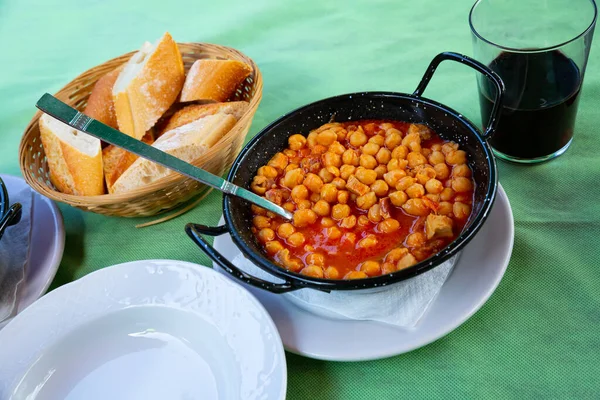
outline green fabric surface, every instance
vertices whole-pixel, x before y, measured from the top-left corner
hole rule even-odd
[[[250,132],[250,137],[281,114],[307,103],[336,94],[365,90],[413,91],[431,58],[439,52],[449,50],[472,54],[468,15],[472,0],[340,2],[311,0],[294,2],[276,1],[152,1],[0,0],[0,173],[19,175],[18,146],[23,131],[35,111],[34,104],[43,92],[54,92],[88,68],[140,46],[144,40],[154,40],[168,29],[177,41],[201,41],[233,46],[255,59],[264,76],[263,98]],[[317,361],[288,353],[288,399],[495,398],[598,398],[600,394],[600,251],[600,212],[597,198],[599,168],[597,124],[600,120],[600,53],[594,44],[582,93],[574,143],[565,155],[549,163],[528,167],[499,163],[500,180],[512,203],[516,230],[514,252],[506,274],[495,293],[479,312],[446,337],[408,354],[371,362],[343,363]],[[220,194],[213,192],[194,210],[172,221],[140,230],[133,225],[146,221],[103,216],[60,205],[66,228],[66,249],[53,289],[105,266],[139,259],[170,258],[210,265],[208,258],[186,237],[182,227],[190,221],[215,225],[220,215]],[[425,95],[453,107],[479,123],[479,111],[474,72],[457,64],[441,65]],[[366,343],[380,338],[364,337]]]

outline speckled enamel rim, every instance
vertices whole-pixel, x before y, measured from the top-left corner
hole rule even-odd
[[[485,159],[483,163],[486,167],[489,179],[481,209],[477,214],[471,217],[467,228],[451,243],[439,253],[413,266],[387,275],[357,280],[333,280],[312,278],[289,271],[276,265],[263,255],[252,250],[238,231],[234,229],[232,217],[236,210],[231,205],[229,196],[223,195],[223,205],[225,226],[212,228],[196,225],[196,232],[212,235],[219,235],[229,231],[234,243],[249,260],[264,270],[286,281],[283,285],[266,285],[264,281],[250,276],[244,273],[232,273],[235,277],[249,284],[277,293],[306,288],[328,291],[333,290],[350,290],[365,289],[389,285],[421,274],[441,264],[465,247],[481,228],[488,215],[496,196],[498,183],[496,162],[491,149],[486,140],[493,134],[493,129],[497,123],[497,113],[492,112],[492,117],[488,126],[493,127],[484,134],[480,132],[476,126],[461,114],[442,104],[421,96],[437,65],[443,59],[452,59],[468,65],[475,64],[479,71],[492,76],[499,90],[496,111],[500,109],[504,87],[500,78],[480,63],[465,56],[454,53],[442,53],[433,61],[416,91],[413,95],[393,92],[363,92],[346,94],[328,98],[303,106],[281,117],[264,128],[244,147],[234,162],[226,180],[232,181],[239,169],[246,168],[247,160],[254,155],[253,148],[269,132],[296,114],[302,113],[308,109],[322,105],[334,104],[342,100],[361,98],[392,98],[396,101],[417,104],[423,108],[428,107],[435,108],[446,113],[458,124],[463,126],[482,148]],[[201,246],[211,259],[221,265],[229,262],[198,235],[203,242]],[[186,229],[191,237],[190,231],[192,223]],[[448,55],[452,56],[448,58],[440,57]]]

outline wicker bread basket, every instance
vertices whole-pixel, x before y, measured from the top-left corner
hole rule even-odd
[[[79,196],[60,193],[50,182],[47,161],[41,141],[38,122],[41,115],[39,111],[28,124],[20,144],[19,153],[21,171],[28,184],[39,193],[53,200],[65,203],[84,210],[107,215],[127,217],[151,216],[172,209],[197,196],[207,189],[203,184],[178,174],[173,174],[144,187],[123,194],[106,194],[98,196]],[[240,86],[230,101],[244,100],[249,102],[249,109],[229,132],[214,146],[201,157],[193,162],[193,164],[219,176],[229,169],[241,148],[261,99],[263,86],[261,74],[256,64],[251,59],[235,49],[217,45],[201,43],[179,43],[178,47],[182,55],[186,73],[196,59],[230,59],[242,61],[251,66],[253,72]],[[86,107],[87,100],[96,81],[107,73],[128,61],[135,52],[130,52],[99,65],[83,73],[68,84],[57,93],[56,97],[81,111]]]

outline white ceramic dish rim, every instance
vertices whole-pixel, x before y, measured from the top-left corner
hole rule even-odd
[[[0,363],[0,397],[13,392],[28,369],[46,348],[50,348],[62,337],[80,327],[112,312],[141,305],[167,307],[193,312],[206,318],[207,314],[202,314],[202,309],[196,306],[191,296],[200,292],[191,293],[189,284],[184,291],[184,298],[175,298],[167,292],[161,297],[153,293],[144,294],[133,297],[113,298],[107,288],[93,287],[97,280],[118,284],[129,277],[130,286],[140,289],[139,281],[130,279],[141,271],[153,275],[167,269],[175,273],[189,273],[201,280],[211,279],[224,287],[236,292],[241,296],[237,300],[246,301],[250,310],[257,312],[261,319],[261,338],[267,342],[266,336],[271,342],[276,353],[276,368],[280,369],[281,377],[279,399],[285,399],[287,384],[287,369],[283,345],[274,322],[262,304],[245,288],[207,267],[192,263],[174,260],[137,260],[108,267],[93,272],[80,279],[67,284],[47,294],[13,319],[0,333],[0,360],[20,360],[11,367],[5,363]],[[94,295],[88,289],[103,291],[99,301],[94,301]],[[91,304],[92,307],[81,309],[80,304]],[[225,321],[212,321],[223,334],[218,324]],[[232,332],[227,331],[225,335],[229,341]],[[219,313],[214,311],[213,316],[220,317]],[[235,350],[239,353],[244,347]],[[83,294],[84,299],[77,298]],[[63,318],[55,318],[59,314]]]

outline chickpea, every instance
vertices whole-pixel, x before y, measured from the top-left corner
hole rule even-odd
[[[299,165],[295,163],[291,163],[287,165],[283,172],[284,176],[288,172],[294,169],[299,168]]]
[[[387,164],[392,158],[391,151],[386,148],[381,148],[377,153],[375,157],[376,157],[377,162],[380,164]]]
[[[354,166],[345,164],[340,169],[340,177],[345,180],[346,180],[352,175],[355,173],[356,169]]]
[[[381,232],[384,233],[392,233],[397,231],[400,227],[400,223],[396,220],[392,218],[389,218],[384,220],[377,225],[377,229]]]
[[[333,166],[336,167],[340,167],[342,164],[342,156],[329,151],[325,153],[324,153],[322,157],[323,164],[327,167]]]
[[[436,143],[431,146],[432,151],[441,151],[442,147],[442,144]]]
[[[407,146],[411,151],[416,152],[420,152],[421,150],[421,139],[419,134],[415,133],[409,133],[404,137],[402,141],[402,145]]]
[[[376,136],[372,136],[369,140],[369,143],[373,143],[378,145],[379,146],[383,146],[385,142],[385,140],[384,136],[378,135],[374,135]]]
[[[349,136],[349,141],[352,146],[357,148],[363,145],[368,142],[367,141],[368,139],[366,134],[360,130],[357,130]]]
[[[344,233],[341,239],[341,241],[342,245],[347,246],[353,247],[355,245],[357,238],[355,233],[351,232],[347,232],[345,233]]]
[[[337,134],[334,130],[329,129],[318,133],[318,134],[316,138],[317,143],[324,146],[328,146],[332,144],[333,142],[337,140]]]
[[[375,193],[375,195],[379,197],[383,197],[387,195],[389,188],[388,184],[383,180],[376,180],[371,186],[371,191]]]
[[[273,240],[275,241],[270,241],[266,243],[265,244],[265,249],[269,255],[275,255],[276,253],[284,248],[282,244],[278,241]]]
[[[453,212],[453,204],[447,201],[443,201],[439,203],[437,211],[437,214],[442,215],[447,215]]]
[[[303,227],[307,226],[316,222],[317,218],[317,214],[313,211],[309,209],[299,209],[294,213],[293,218],[293,223],[295,227]]]
[[[442,180],[443,180],[447,179],[450,175],[450,170],[448,166],[444,163],[440,163],[442,164],[437,164],[433,167],[436,173],[436,178]]]
[[[342,160],[345,165],[359,166],[359,153],[357,150],[351,149],[346,149],[342,155]]]
[[[330,227],[335,225],[335,221],[331,218],[327,217],[323,217],[321,220],[321,225],[324,227]]]
[[[357,218],[355,215],[351,215],[347,217],[346,217],[341,220],[340,227],[350,229],[354,228],[357,222]]]
[[[434,151],[429,155],[428,159],[430,164],[435,165],[443,163],[445,163],[445,158],[444,154],[440,151]]]
[[[416,179],[412,177],[408,176],[404,176],[406,177],[401,178],[396,185],[396,189],[405,191],[409,187],[416,183]]]
[[[440,197],[442,201],[450,201],[454,198],[455,194],[454,190],[450,188],[444,188],[440,194]]]
[[[369,170],[373,170],[378,164],[376,158],[371,155],[363,154],[359,157],[360,161],[360,165],[364,168]]]
[[[461,202],[467,204],[471,204],[472,202],[472,196],[468,193],[460,193],[462,194],[457,194],[454,199],[455,202]]]
[[[346,150],[346,149],[340,142],[336,141],[329,146],[329,151],[341,156]]]
[[[329,183],[336,177],[333,173],[328,170],[328,168],[335,168],[337,167],[327,167],[327,168],[323,168],[319,171],[318,175],[324,183]],[[337,171],[338,171],[339,174],[339,168]]]
[[[263,166],[258,169],[257,174],[257,175],[264,176],[270,179],[275,179],[278,175],[278,171],[273,167],[266,165],[268,166]]]
[[[265,215],[267,214],[267,210],[253,204],[251,206],[251,210],[253,214],[258,215]]]
[[[319,200],[313,205],[312,209],[317,215],[322,216],[328,216],[330,212],[330,205],[327,201],[323,200]]]
[[[373,170],[375,171],[377,175],[377,179],[382,179],[385,173],[387,173],[387,166],[382,164],[380,164]]]
[[[304,200],[302,200],[296,203],[297,205],[297,209],[299,210],[303,210],[310,209],[312,206],[312,204],[310,200],[306,199]]]
[[[317,142],[318,132],[313,131],[309,133],[309,134],[307,137],[307,143],[309,148],[311,148],[317,145]]]
[[[464,220],[464,219],[468,218],[469,215],[471,211],[471,209],[470,205],[463,203],[459,202],[455,202],[453,206],[453,211],[454,217],[460,220]]]
[[[271,241],[275,239],[275,233],[272,229],[268,228],[262,228],[258,233],[258,239],[263,243],[265,243]]]
[[[360,266],[360,271],[364,272],[367,275],[371,277],[380,275],[381,271],[381,267],[379,263],[380,262],[370,260],[363,262]]]
[[[296,186],[291,190],[291,197],[293,201],[297,204],[302,200],[306,200],[309,196],[309,192],[306,186],[305,186],[301,184]]]
[[[472,181],[468,178],[462,177],[456,177],[452,179],[452,189],[456,192],[461,193],[468,192],[473,190],[473,185]]]
[[[403,247],[398,247],[388,252],[385,257],[385,262],[389,262],[390,263],[395,264],[403,257],[407,254],[408,254],[408,249],[407,249]]]
[[[400,169],[396,169],[388,172],[383,176],[385,181],[390,187],[394,187],[398,184],[399,180],[405,177],[406,176],[406,172],[405,171]]]
[[[253,217],[253,224],[257,229],[268,228],[271,226],[271,220],[270,218],[265,216],[258,215]]]
[[[333,219],[340,220],[344,218],[349,216],[351,211],[350,207],[346,204],[337,204],[335,205],[334,205],[331,211],[331,215]]]
[[[331,183],[336,189],[340,190],[344,190],[346,186],[346,182],[344,179],[337,177],[333,179]]]
[[[361,248],[367,248],[375,246],[378,242],[377,237],[376,239],[375,235],[369,234],[358,242],[358,247]]]
[[[363,227],[368,226],[370,222],[367,216],[363,215],[360,215],[357,221],[358,225]]]
[[[452,151],[458,150],[458,144],[453,142],[448,142],[444,144],[443,143],[441,150],[444,155],[447,155]]]
[[[429,193],[424,196],[423,197],[428,199],[435,203],[437,203],[440,201],[440,197],[439,194],[433,194]]]
[[[405,204],[408,199],[408,194],[407,196],[406,192],[399,190],[401,191],[396,191],[389,194],[390,201],[391,201],[393,205],[397,207],[401,207],[404,203]]]
[[[270,160],[267,165],[282,171],[288,164],[288,157],[283,154],[283,153],[279,152],[274,155]]]
[[[312,193],[309,198],[309,200],[313,203],[315,203],[319,201],[320,199],[320,194],[318,193]]]
[[[336,202],[337,198],[338,189],[332,184],[327,184],[323,185],[320,192],[321,199],[323,202],[323,200],[329,203],[333,203]]]
[[[440,194],[444,189],[443,185],[439,180],[435,179],[429,179],[425,184],[425,188],[429,194]]]
[[[334,226],[327,228],[325,234],[329,240],[337,240],[341,238],[342,234],[342,233],[338,227]]]
[[[291,246],[295,247],[299,247],[303,245],[305,243],[305,239],[304,235],[300,232],[295,232],[287,238],[287,243]]]
[[[461,150],[453,150],[455,151],[451,151],[446,154],[446,163],[450,165],[453,165],[466,164],[467,160],[467,154],[465,151]]]
[[[398,146],[393,150],[391,155],[393,159],[406,159],[407,156],[409,152],[408,146],[401,145],[399,146]]]
[[[324,274],[323,268],[320,266],[314,265],[310,265],[305,267],[299,272],[303,275],[315,278],[323,278]]]
[[[362,153],[368,155],[375,156],[381,147],[375,143],[369,142],[363,146],[362,149]]]
[[[402,140],[402,137],[400,132],[396,129],[391,129],[386,132],[386,136],[384,141],[385,145],[388,149],[392,150],[396,147],[401,144]]]
[[[296,231],[294,227],[291,223],[282,223],[277,229],[277,233],[280,238],[285,239],[286,239]]]
[[[284,248],[279,251],[275,254],[276,259],[282,264],[289,270],[293,272],[298,272],[303,266],[302,260],[290,255],[289,249]]]
[[[292,159],[295,159],[297,156],[298,152],[294,150],[290,149],[286,149],[282,151],[284,155],[286,155],[287,156],[289,161],[292,162]]]
[[[323,185],[323,182],[319,176],[315,174],[311,173],[307,174],[303,182],[303,183],[308,189],[314,193],[319,193]]]
[[[410,199],[404,204],[402,206],[403,209],[407,214],[415,216],[425,216],[429,214],[431,210],[422,199],[414,198]]]
[[[366,185],[370,185],[372,184],[376,181],[377,177],[377,173],[371,169],[367,169],[363,167],[360,167],[356,169],[355,174],[356,178],[361,182]]]
[[[333,280],[339,279],[339,271],[334,267],[327,267],[325,270],[325,277],[328,279],[335,279]]]
[[[374,205],[370,207],[367,216],[370,221],[374,223],[378,223],[382,218],[380,205],[378,204],[374,204]]]
[[[417,264],[417,260],[416,259],[412,254],[409,253],[404,256],[397,262],[396,267],[397,270],[401,270]]]
[[[453,167],[452,172],[452,176],[455,177],[461,177],[470,178],[472,174],[472,173],[469,167],[465,164],[458,164]]]
[[[408,235],[405,241],[406,246],[412,248],[422,246],[426,241],[426,237],[424,233],[422,232],[415,232],[409,235]]]
[[[421,155],[422,154],[428,159],[432,152],[432,150],[428,148],[423,148],[419,151],[421,151]]]
[[[424,185],[425,183],[431,179],[432,179],[436,178],[436,174],[435,170],[431,167],[424,167],[426,168],[422,168],[416,175],[416,178],[418,182]]]
[[[418,165],[422,165],[427,163],[427,159],[421,153],[417,152],[410,152],[407,156],[408,165],[412,168],[414,168],[418,166]]]
[[[413,199],[422,197],[425,193],[425,190],[423,186],[419,183],[414,183],[414,184],[407,188],[405,191],[409,198]]]
[[[365,272],[361,271],[349,271],[344,277],[344,279],[349,280],[360,279],[364,279],[368,277]]]
[[[396,170],[403,170],[400,165],[400,163],[398,159],[394,159],[394,158],[390,160],[386,166],[388,172],[390,172]]]
[[[296,209],[296,204],[290,201],[288,201],[282,205],[283,208],[288,211],[293,213]]]
[[[293,134],[288,140],[288,144],[291,150],[299,150],[303,148],[306,145],[307,139],[303,136],[299,134]]]
[[[369,192],[362,196],[357,197],[356,202],[357,207],[364,210],[367,210],[376,203],[377,203],[377,198],[376,194],[372,191],[369,191]]]
[[[384,262],[381,266],[381,273],[382,275],[386,275],[392,273],[396,271],[396,265],[392,263]]]
[[[298,185],[302,184],[302,183],[304,179],[304,174],[302,169],[300,168],[295,168],[295,169],[288,171],[285,175],[283,179],[283,185],[291,189],[295,188]]]
[[[341,204],[345,204],[349,201],[349,197],[350,193],[348,191],[344,190],[338,190],[337,198],[337,202]]]
[[[323,267],[325,264],[325,258],[323,254],[317,253],[312,253],[307,255],[306,259],[306,263],[310,265],[317,265]]]

